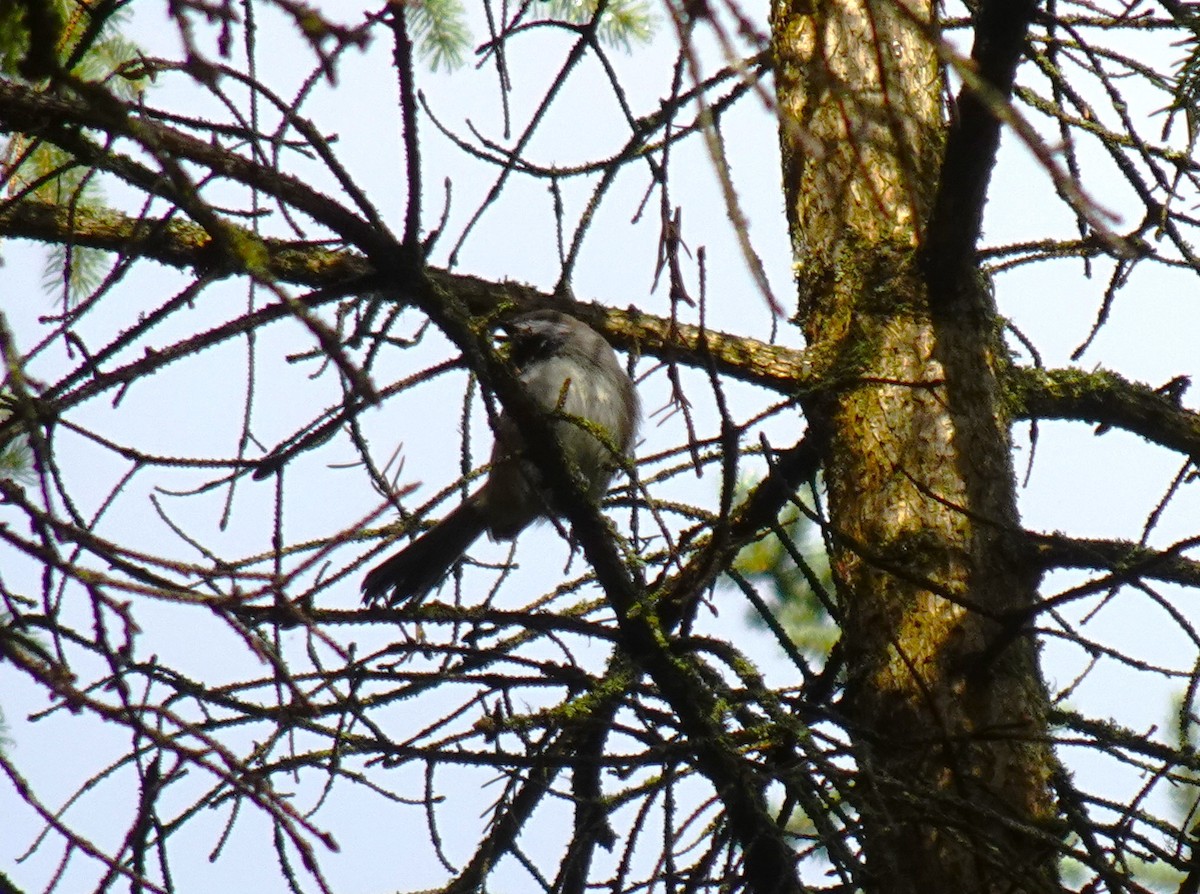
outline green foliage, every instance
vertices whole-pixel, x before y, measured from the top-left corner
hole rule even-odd
[[[434,72],[442,67],[453,69],[462,66],[471,43],[471,34],[466,22],[461,0],[424,0],[407,7],[409,17],[418,51]]]
[[[9,74],[17,73],[20,62],[24,59],[29,45],[29,37],[28,30],[25,26],[25,8],[15,3],[0,3],[0,71]]]
[[[1182,5],[1172,12],[1178,24],[1191,33],[1181,43],[1188,50],[1179,64],[1173,91],[1173,101],[1168,110],[1169,114],[1167,124],[1164,129],[1164,139],[1177,112],[1183,112],[1186,121],[1188,146],[1194,146],[1200,123],[1200,18],[1191,9],[1190,5]]]
[[[31,452],[27,441],[22,438],[13,441],[0,448],[0,478],[9,478],[28,483],[32,477],[32,469]]]
[[[1193,754],[1200,753],[1200,729],[1190,701],[1184,693],[1180,693],[1175,700],[1172,713],[1172,727],[1177,744],[1181,750]],[[1177,774],[1177,784],[1172,790],[1174,805],[1180,817],[1189,817],[1194,824],[1197,820],[1196,812],[1200,807],[1200,775],[1197,771],[1181,767]]]
[[[35,7],[46,12],[31,22],[28,3],[0,2],[0,72],[6,77],[30,81],[30,58],[51,58],[59,67],[71,64],[70,75],[84,81],[103,81],[118,95],[131,99],[143,86],[142,81],[122,74],[138,54],[137,47],[121,35],[120,28],[128,17],[124,9],[109,12],[102,26],[93,34],[94,21],[89,7],[71,0],[39,0]],[[89,37],[89,44],[81,47],[80,42]],[[35,66],[39,70],[48,66]]]
[[[28,82],[31,71],[61,67],[71,64],[70,74],[79,81],[103,82],[117,95],[130,100],[145,86],[143,80],[125,75],[138,55],[138,48],[118,32],[126,14],[119,12],[110,15],[96,34],[89,34],[94,22],[83,6],[68,0],[51,0],[40,22],[31,22],[28,5],[14,2],[0,4],[0,76]],[[17,135],[6,144],[3,156],[9,194],[26,192],[44,202],[79,207],[99,207],[104,198],[89,169],[82,167],[58,147]],[[48,252],[42,279],[49,293],[61,290],[68,301],[93,289],[99,282],[109,261],[105,254],[89,248],[56,246]],[[11,444],[0,455],[0,474],[8,474],[8,462],[21,460]],[[51,61],[32,65],[30,59]],[[79,46],[83,39],[91,38],[86,47]]]
[[[32,482],[33,478],[32,452],[26,436],[19,435],[0,446],[0,477],[27,484]],[[0,392],[0,423],[6,422],[11,414],[11,391]],[[4,617],[0,614],[0,624],[4,623]]]
[[[636,44],[648,43],[653,36],[655,19],[647,0],[611,0],[606,5],[597,32],[602,41],[629,51]],[[557,19],[577,23],[585,23],[592,20],[599,5],[599,0],[545,0],[540,6],[541,17],[545,19]]]
[[[15,167],[10,176],[9,191],[13,194],[26,191],[38,199],[48,203],[81,207],[96,207],[103,204],[103,195],[88,169],[82,167],[59,148],[49,144],[26,145],[16,138],[8,143],[7,153]],[[67,298],[87,293],[98,284],[109,262],[108,256],[101,251],[87,248],[56,245],[48,251],[43,272],[43,284],[50,293],[65,289]]]
[[[786,636],[800,653],[811,662],[824,664],[840,633],[825,606],[833,587],[828,555],[810,502],[800,498],[807,511],[794,508],[783,515],[775,531],[743,548],[734,561],[732,571],[744,578],[760,593],[765,589],[769,594],[765,607],[773,617],[762,618],[763,603],[751,615],[751,623],[776,626],[776,632]],[[786,825],[789,834],[810,845],[821,840],[823,831],[834,820],[831,815],[819,823],[804,809],[794,803]],[[751,491],[757,482],[741,482],[735,500],[740,501]]]
[[[418,52],[432,70],[457,68],[463,64],[472,41],[462,0],[424,0],[406,7]],[[602,42],[630,51],[634,45],[648,43],[654,34],[655,19],[648,0],[609,0],[604,9],[596,32]],[[557,20],[579,24],[590,22],[596,15],[601,0],[542,0],[530,6],[530,13],[536,20],[545,21]]]
[[[146,77],[129,74],[135,70],[141,70],[135,64],[140,59],[140,51],[134,43],[118,33],[106,34],[103,39],[94,43],[73,69],[73,74],[86,81],[106,81],[107,85],[116,96],[125,99],[133,99],[147,87]],[[115,27],[111,21],[106,31]]]
[[[27,79],[36,80],[48,75],[54,68],[64,41],[67,18],[66,1],[59,0],[35,2],[16,0],[8,0],[0,13],[0,65],[4,72],[19,75]]]
[[[828,558],[817,525],[799,510],[793,509],[781,519],[779,529],[786,538],[786,543],[777,533],[771,534],[743,548],[734,563],[734,569],[754,584],[768,586],[776,620],[799,650],[810,659],[826,657],[838,636],[838,629],[830,617],[821,598],[831,591],[831,575]],[[743,494],[751,489],[752,483],[742,485],[739,489]]]

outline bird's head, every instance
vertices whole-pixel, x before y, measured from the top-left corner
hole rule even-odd
[[[563,353],[572,339],[583,339],[586,344],[599,337],[590,327],[571,316],[555,310],[539,310],[515,317],[500,324],[501,334],[497,337],[508,345],[509,359],[518,368],[524,368],[527,364]]]

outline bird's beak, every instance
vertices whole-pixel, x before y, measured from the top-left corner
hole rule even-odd
[[[508,356],[511,351],[511,348],[516,326],[512,320],[505,320],[500,323],[493,335],[496,348],[502,356]]]
[[[499,344],[504,344],[512,340],[512,339],[524,325],[519,320],[507,319],[502,321],[497,325],[497,329],[493,337]]]

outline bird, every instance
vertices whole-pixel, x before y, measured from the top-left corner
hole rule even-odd
[[[509,358],[528,394],[540,408],[557,416],[552,427],[569,465],[580,473],[590,499],[599,500],[630,451],[640,418],[640,408],[635,386],[609,343],[595,330],[575,317],[552,309],[527,312],[500,324],[509,346]],[[512,541],[530,524],[553,515],[554,500],[546,495],[539,470],[524,454],[523,439],[515,421],[505,412],[494,423],[495,440],[486,482],[434,526],[365,574],[361,586],[364,604],[420,603],[446,580],[452,567],[484,532],[494,540]]]

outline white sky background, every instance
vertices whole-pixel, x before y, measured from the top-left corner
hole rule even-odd
[[[1096,437],[1087,425],[1043,423],[1031,483],[1021,491],[1023,519],[1030,529],[1134,539],[1182,461],[1121,431]],[[168,369],[113,408],[110,395],[89,402],[78,417],[123,442],[168,455],[233,455],[245,393],[245,342],[235,342]],[[324,133],[337,133],[336,153],[398,233],[402,228],[404,190],[395,82],[387,42],[378,38],[366,53],[342,56],[337,87],[322,84],[305,112]],[[1195,339],[1200,319],[1195,278],[1142,268],[1117,300],[1109,323],[1078,366],[1102,366],[1156,386],[1179,374],[1200,375]],[[335,891],[419,889],[441,883],[445,873],[428,855],[421,809],[387,807],[350,785],[340,785],[315,821],[338,838],[341,854],[319,854]],[[0,702],[9,723],[13,758],[46,804],[57,806],[99,765],[128,746],[125,732],[62,713],[33,724],[26,717],[47,706],[41,694],[0,664]],[[672,199],[683,206],[684,240],[708,253],[709,325],[762,338],[771,315],[748,279],[707,157],[694,139],[676,151]],[[666,288],[652,292],[658,215],[653,204],[632,224],[648,175],[632,165],[604,201],[573,282],[577,297],[666,314]],[[1110,268],[1101,262],[1090,282],[1079,275],[1080,262],[1031,265],[997,280],[999,306],[1037,345],[1047,366],[1062,367],[1091,327]],[[551,200],[543,183],[513,178],[499,203],[486,213],[459,256],[458,271],[552,287],[558,277]],[[759,102],[745,98],[723,124],[734,179],[772,286],[787,309],[794,307],[774,122]],[[422,482],[416,501],[427,499],[458,475],[461,375],[371,410],[363,417],[381,462],[402,441],[405,482]],[[345,440],[294,462],[286,475],[285,536],[291,541],[323,536],[369,514],[379,505],[360,470],[334,467],[355,458]],[[284,364],[284,355],[312,347],[312,340],[290,322],[271,326],[258,341],[259,382],[253,432],[268,448],[337,396],[329,378],[309,380],[316,364]],[[585,62],[526,154],[563,167],[616,151],[626,137],[594,60]],[[990,245],[1072,234],[1073,225],[1029,154],[1007,133],[987,212],[984,241]],[[187,834],[189,858],[175,864],[175,883],[185,892],[219,887],[282,889],[265,824],[245,810],[221,859],[209,864],[225,813],[203,818]],[[194,610],[151,604],[137,607],[143,649],[212,683],[263,671],[227,633],[207,629]],[[273,484],[240,482],[229,530],[216,531],[225,491],[188,499],[160,497],[172,518],[200,539],[237,557],[270,548]],[[1142,597],[1125,590],[1088,625],[1087,632],[1154,664],[1190,668],[1200,651]],[[450,223],[430,262],[440,266],[496,172],[470,162],[422,121],[426,226],[440,215],[443,177],[454,180]],[[1172,687],[1109,666],[1085,680],[1071,702],[1136,729],[1166,724]],[[492,139],[502,140],[494,70],[467,68],[451,75],[423,73],[420,84],[447,126],[466,136],[468,120]],[[98,530],[160,553],[197,559],[156,516],[147,498],[155,486],[185,488],[206,479],[192,470],[170,477],[158,472],[132,481]],[[38,316],[55,310],[40,288],[40,250],[9,242],[0,271],[0,306],[23,347],[38,341]],[[46,846],[27,862],[13,863],[42,827],[6,784],[0,784],[0,868],[27,891],[40,891],[59,860],[60,847]],[[616,52],[636,115],[651,113],[668,91],[674,38],[665,22],[655,47],[628,57]],[[64,441],[60,459],[85,514],[92,513],[126,467],[81,442]],[[310,55],[263,10],[260,23],[260,74],[286,97],[309,71]],[[121,289],[128,316],[93,315],[88,324],[95,346],[132,321],[139,295],[150,307],[188,281],[178,273],[144,263]],[[67,816],[102,844],[119,840],[137,792],[118,781],[87,795]],[[567,42],[547,37],[536,55],[510,54],[516,132],[565,54]],[[455,859],[465,858],[487,801],[487,772],[476,772],[446,786],[457,828],[444,832]],[[194,311],[171,321],[156,337],[166,344],[177,327],[201,329],[237,313],[246,300],[244,285],[226,284],[204,293]],[[685,440],[680,416],[654,416],[667,394],[661,370],[643,383],[645,455]],[[518,556],[531,580],[552,580],[567,555],[551,529],[523,536]],[[150,54],[175,55],[174,33],[155,4],[140,4],[128,34]],[[1192,486],[1167,511],[1149,542],[1160,546],[1198,532],[1200,508]],[[1076,764],[1078,784],[1127,799],[1140,782],[1088,759]],[[173,78],[150,93],[151,104],[215,117],[220,112]],[[1051,642],[1044,652],[1051,687],[1071,681],[1083,664],[1078,651]],[[0,571],[10,589],[37,592],[36,568],[0,548]],[[748,628],[733,641],[774,674],[788,672],[770,642]],[[446,356],[433,338],[428,352],[377,367],[377,386]],[[1085,182],[1097,201],[1119,213],[1129,203],[1114,175]],[[680,476],[676,485],[691,502],[714,503],[718,484],[712,476]],[[715,432],[712,400],[703,377],[696,377],[695,412],[705,435]],[[741,598],[726,594],[712,628],[724,632],[746,616]],[[95,864],[76,856],[64,884],[83,890],[98,876]],[[590,181],[563,183],[569,222],[590,195]],[[49,378],[76,364],[55,347],[31,371]],[[764,398],[730,385],[735,416],[745,419]],[[357,605],[357,575],[328,595],[330,608]],[[474,430],[477,462],[485,458],[491,437],[477,405]],[[384,634],[363,628],[339,634],[368,648]],[[797,432],[777,422],[767,427],[777,447],[789,444]],[[1018,475],[1028,455],[1027,426],[1018,426]],[[350,3],[323,5],[338,21],[353,21]],[[389,778],[391,786],[420,797],[420,778],[406,769],[411,787]],[[315,165],[295,171],[321,186],[329,177]],[[316,791],[300,785],[297,807],[312,807]],[[1062,574],[1045,582],[1046,594],[1076,579]],[[1176,606],[1196,621],[1200,610],[1180,600]],[[1094,600],[1066,611],[1078,618]]]

